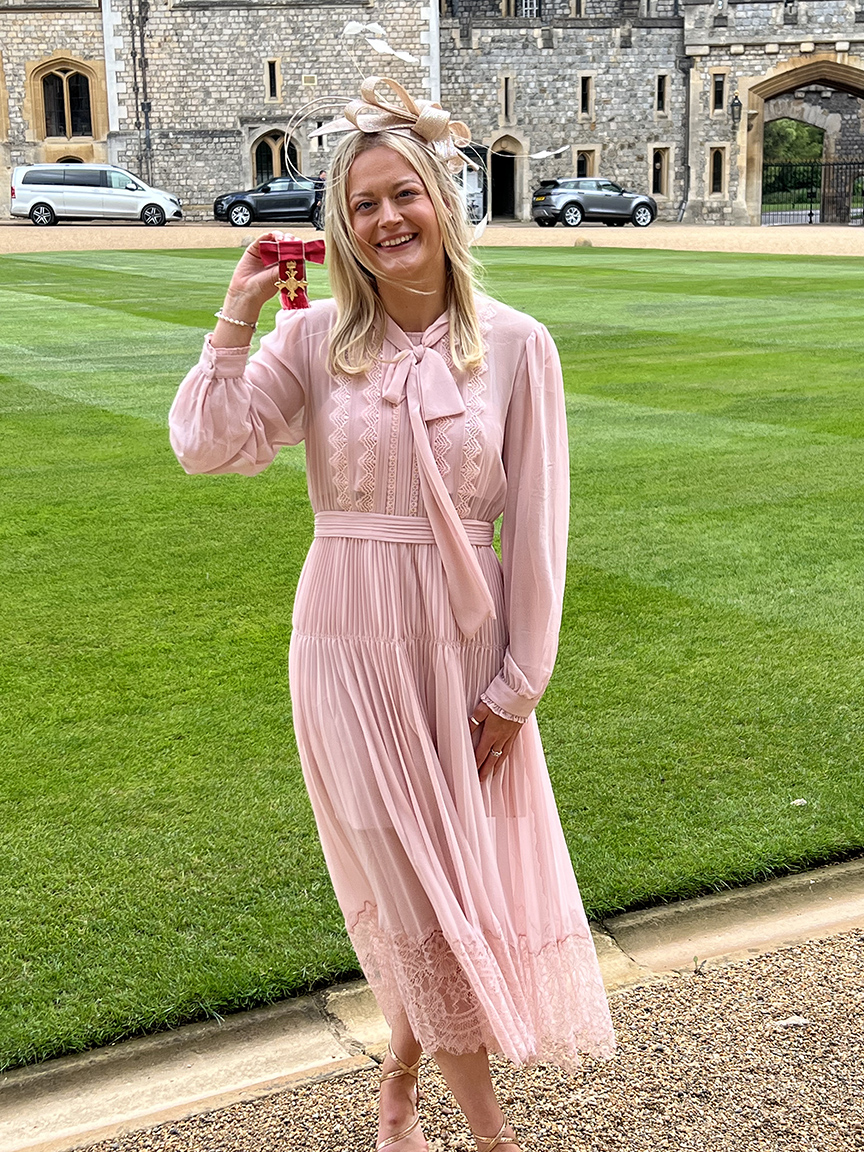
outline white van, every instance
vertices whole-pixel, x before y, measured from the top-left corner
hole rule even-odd
[[[34,224],[42,226],[56,224],[58,220],[111,219],[141,220],[144,224],[154,226],[164,225],[169,219],[182,220],[181,202],[178,198],[166,192],[148,187],[138,178],[115,165],[68,163],[39,164],[15,168],[12,174],[11,197],[11,216],[16,217],[29,217]]]

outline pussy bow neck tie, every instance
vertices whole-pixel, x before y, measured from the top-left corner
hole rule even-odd
[[[487,619],[495,619],[494,603],[476,556],[435,461],[426,425],[435,420],[465,414],[465,404],[451,370],[442,356],[433,346],[447,330],[447,317],[443,316],[423,334],[421,343],[415,346],[395,323],[388,321],[386,337],[399,351],[394,359],[384,364],[382,394],[384,400],[395,406],[406,400],[425,509],[442,559],[452,609],[459,628],[468,637],[473,636]]]

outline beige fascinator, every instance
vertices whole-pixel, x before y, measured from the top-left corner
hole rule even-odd
[[[400,133],[411,137],[436,156],[454,173],[462,170],[464,164],[476,169],[476,163],[461,150],[470,143],[470,131],[465,123],[451,119],[451,114],[438,104],[424,99],[414,100],[398,82],[386,77],[368,77],[361,85],[361,96],[347,104],[341,117],[315,128],[310,137],[350,131],[358,131],[369,134],[385,131]],[[400,101],[399,105],[390,102],[375,92],[379,85],[386,85]]]

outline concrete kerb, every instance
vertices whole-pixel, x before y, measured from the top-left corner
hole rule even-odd
[[[117,1044],[103,1049],[10,1072],[0,1078],[0,1152],[64,1152],[155,1125],[255,1099],[307,1082],[355,1073],[381,1059],[389,1035],[369,987],[361,980],[276,1005]],[[614,917],[592,927],[606,987],[611,994],[705,964],[719,964],[864,926],[864,858],[740,889]]]

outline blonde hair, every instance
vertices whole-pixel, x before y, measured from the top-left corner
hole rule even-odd
[[[459,370],[471,370],[483,361],[484,348],[475,299],[478,263],[470,252],[468,228],[461,196],[443,163],[410,137],[399,133],[385,131],[367,134],[355,131],[338,144],[327,180],[325,227],[330,284],[337,307],[337,318],[331,333],[327,362],[331,372],[355,375],[366,372],[382,348],[385,314],[377,289],[376,274],[368,267],[351,225],[348,198],[348,175],[352,164],[358,155],[377,147],[387,147],[401,155],[417,172],[431,199],[442,236],[447,273],[446,304],[450,327],[450,349],[454,364]]]

